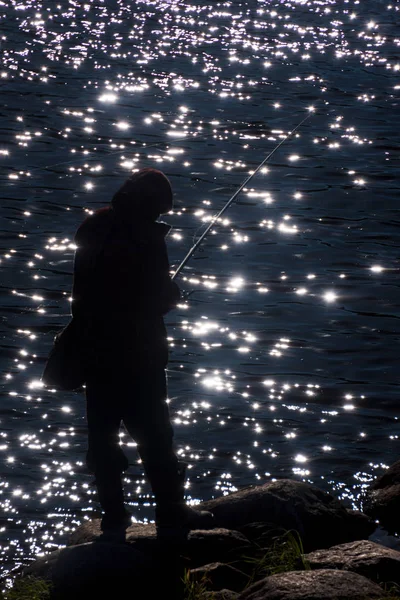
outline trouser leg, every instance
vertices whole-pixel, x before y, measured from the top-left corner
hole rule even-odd
[[[128,466],[128,462],[119,445],[119,431],[121,416],[118,406],[112,403],[111,396],[112,392],[106,382],[90,381],[86,385],[87,407],[88,441],[87,466],[94,475],[100,504],[105,514],[119,516],[125,514],[123,490],[121,474]]]
[[[138,445],[138,450],[143,462],[145,472],[150,482],[156,501],[156,521],[158,532],[162,536],[168,531],[177,529],[184,535],[187,530],[195,528],[207,528],[215,526],[212,515],[204,511],[197,511],[187,506],[184,501],[184,473],[173,448],[173,431],[166,401],[167,395],[166,376],[163,368],[157,369],[150,370],[143,369],[132,374],[129,379],[125,376],[125,383],[121,382],[120,390],[124,390],[122,407],[122,419],[129,433]]]
[[[173,439],[173,430],[170,419],[167,402],[167,382],[164,368],[158,368],[149,372],[143,371],[135,377],[135,402],[131,405],[126,405],[123,415],[123,421],[128,431],[138,444],[137,449],[142,460],[144,469],[152,488],[157,504],[161,503],[176,502],[183,500],[183,483],[179,461],[174,450]]]
[[[145,472],[150,482],[156,501],[156,522],[159,532],[169,527],[198,528],[208,528],[214,526],[214,520],[210,513],[194,510],[186,505],[184,499],[184,484],[185,470],[175,454],[173,443],[173,430],[170,420],[168,406],[166,402],[167,392],[166,378],[164,368],[150,373],[142,372],[136,379],[136,390],[137,394],[134,412],[127,407],[123,414],[123,420],[130,434],[138,442],[138,450],[143,462]]]

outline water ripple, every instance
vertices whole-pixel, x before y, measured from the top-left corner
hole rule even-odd
[[[399,83],[398,5],[389,1],[300,0],[209,3],[153,0],[130,3],[125,0],[47,3],[42,0],[12,0],[1,14],[0,176],[2,187],[1,313],[2,397],[0,421],[2,563],[4,572],[32,559],[36,554],[65,545],[69,532],[98,512],[93,482],[84,465],[86,448],[84,400],[82,395],[41,388],[39,378],[54,333],[69,320],[74,231],[85,216],[108,201],[122,180],[133,171],[152,164],[168,173],[175,191],[175,209],[167,218],[174,228],[169,240],[172,267],[176,266],[216,213],[260,162],[314,108],[314,114],[277,152],[218,223],[183,272],[180,282],[188,297],[168,319],[170,350],[169,393],[179,455],[190,463],[187,493],[192,500],[228,493],[241,486],[286,476],[312,481],[355,506],[362,489],[395,458],[398,440],[396,344],[399,340],[398,253],[399,246],[397,132],[393,124],[397,114]],[[122,431],[120,441],[132,465],[125,476],[126,497],[139,521],[153,518],[151,494],[132,440]]]

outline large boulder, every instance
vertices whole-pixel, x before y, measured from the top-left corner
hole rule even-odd
[[[144,588],[148,591],[148,597],[155,598],[156,589],[151,589],[154,581],[154,564],[148,557],[128,545],[107,543],[89,543],[61,549],[40,558],[23,570],[23,577],[30,576],[40,578],[51,582],[53,589],[53,598],[60,599],[88,600],[86,598],[100,598],[107,597],[108,592],[111,598],[134,583],[135,587]]]
[[[400,533],[400,461],[397,461],[380,477],[367,489],[366,495],[363,501],[363,508],[364,512],[374,519],[379,520],[380,524],[391,534]]]
[[[221,528],[217,528],[210,530],[194,530],[189,533],[186,540],[177,542],[173,540],[161,542],[157,539],[156,527],[152,524],[145,524],[135,523],[126,530],[126,542],[132,548],[148,556],[155,557],[160,560],[166,555],[170,556],[174,554],[186,557],[186,563],[188,567],[193,568],[213,562],[233,561],[241,556],[250,552],[251,543],[244,535],[237,531],[232,531]],[[99,519],[82,524],[70,537],[69,544],[80,544],[99,540],[101,533]]]
[[[238,600],[370,600],[383,598],[383,590],[376,584],[364,577],[357,574],[343,571],[326,569],[315,571],[298,571],[282,573],[270,576],[256,583],[239,595]]]
[[[371,541],[361,540],[332,547],[328,549],[314,551],[305,556],[312,570],[317,569],[338,569],[355,572],[377,582],[393,582],[400,585],[400,552],[380,545]]]
[[[335,544],[366,538],[374,531],[375,525],[369,518],[359,512],[346,509],[339,501],[329,494],[310,484],[285,479],[272,481],[260,486],[251,487],[201,504],[201,508],[212,511],[216,518],[217,525],[229,529],[240,529],[253,522],[265,522],[283,530],[294,530],[299,533],[306,551],[322,548],[326,548]]]

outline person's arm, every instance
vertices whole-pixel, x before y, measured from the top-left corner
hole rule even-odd
[[[150,312],[154,314],[164,315],[177,306],[181,297],[179,286],[171,279],[167,249],[164,239],[163,241],[151,247],[143,248],[142,273],[142,288],[144,302],[143,307],[146,312]]]
[[[176,307],[179,302],[181,298],[181,294],[180,289],[176,282],[171,279],[170,270],[170,266],[168,256],[167,247],[164,240],[162,249],[163,259],[163,272],[162,295],[162,300],[164,304],[163,309],[163,314],[165,314]]]

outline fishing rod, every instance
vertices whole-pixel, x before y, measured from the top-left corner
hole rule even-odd
[[[226,203],[222,209],[212,218],[210,223],[206,229],[197,241],[188,252],[171,277],[172,280],[174,280],[198,248],[204,239],[215,224],[236,199],[243,189],[262,168],[279,148],[302,126],[302,124],[310,118],[314,111],[313,109],[309,109],[310,113],[291,131],[284,138],[266,157],[258,166],[254,172],[248,176],[238,189]]]

